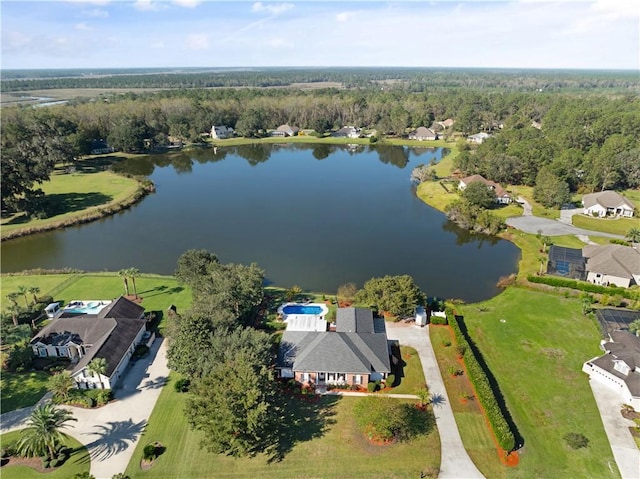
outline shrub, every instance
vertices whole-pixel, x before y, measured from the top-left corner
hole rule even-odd
[[[367,388],[368,392],[372,393],[372,392],[376,391],[376,386],[375,382],[370,382],[367,384]]]
[[[46,469],[49,468],[50,468],[50,461],[48,457],[43,457],[41,458],[42,462],[42,467]]]
[[[445,340],[443,340],[442,343],[444,347],[450,347],[451,345],[451,341]]]
[[[624,298],[636,300],[640,298],[640,292],[613,286],[604,286],[576,280],[552,276],[538,276],[530,275],[526,277],[529,282],[549,285],[549,286],[569,288],[592,293],[615,295],[619,295]]]
[[[588,447],[589,443],[589,439],[584,435],[579,433],[572,432],[564,435],[563,438],[569,447],[573,449],[577,449],[584,448]]]
[[[458,344],[455,349],[457,349],[456,350],[458,357],[462,358],[466,352],[467,350],[466,346],[463,344]]]
[[[59,467],[61,464],[62,466],[63,461],[60,461],[57,457],[50,462],[50,467],[54,467],[52,468]]]
[[[386,385],[389,387],[393,387],[395,383],[395,375],[393,374],[389,374],[387,377],[386,381]]]
[[[431,423],[426,416],[425,412],[418,409],[412,404],[403,403],[391,398],[385,397],[379,398],[369,396],[358,402],[354,408],[355,418],[357,423],[370,439],[386,441],[398,440],[403,441],[428,432],[431,427]]]
[[[174,388],[176,392],[188,392],[190,385],[190,380],[187,378],[179,378],[174,384]]]
[[[497,385],[495,391],[484,369],[480,362],[481,357],[479,352],[474,348],[470,338],[462,331],[458,318],[454,315],[450,323],[457,341],[460,344],[467,345],[471,354],[466,354],[463,359],[467,369],[468,377],[475,389],[478,400],[483,407],[487,415],[487,418],[501,448],[508,452],[514,450],[516,443],[515,435],[507,418],[511,418],[503,402],[502,407],[498,401],[498,397],[502,397]]]
[[[153,444],[148,444],[144,447],[143,451],[143,455],[144,459],[149,461],[154,459],[156,456],[156,446]]]
[[[443,317],[431,315],[430,319],[430,323],[436,325],[444,325],[448,324],[447,318],[445,317]]]
[[[137,346],[133,354],[133,356],[139,359],[145,357],[149,352],[149,347],[143,344],[141,344]]]

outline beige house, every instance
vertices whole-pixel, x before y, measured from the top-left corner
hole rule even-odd
[[[590,380],[600,382],[618,393],[621,403],[631,405],[636,411],[640,411],[640,337],[626,331],[617,330],[609,333],[609,339],[602,341],[601,347],[605,354],[584,363],[582,371],[589,375]]]
[[[421,126],[409,134],[408,138],[410,139],[422,141],[434,141],[438,139],[437,133],[430,129],[425,127]]]
[[[487,139],[491,137],[492,136],[484,132],[479,133],[472,135],[467,136],[467,141],[473,143],[480,144],[487,140]]]
[[[284,123],[275,130],[270,133],[270,136],[275,137],[289,137],[296,136],[299,131],[299,127],[292,127]]]
[[[583,248],[582,253],[586,260],[587,281],[595,284],[606,285],[613,285],[626,288],[635,284],[640,284],[640,252],[635,248],[628,246],[613,244],[607,245],[588,245]]]
[[[512,202],[512,197],[507,191],[503,189],[501,185],[492,181],[485,179],[482,175],[476,174],[461,179],[460,178],[458,188],[463,191],[470,183],[475,182],[481,182],[494,191],[496,196],[496,203],[503,204],[508,204]]]
[[[585,215],[604,217],[608,216],[625,217],[633,217],[634,213],[635,205],[629,200],[615,191],[609,190],[584,195],[582,202],[584,210],[583,211]]]

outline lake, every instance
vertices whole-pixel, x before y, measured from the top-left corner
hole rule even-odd
[[[498,238],[471,235],[447,220],[445,216],[418,199],[409,175],[416,165],[440,161],[442,149],[387,146],[285,145],[260,144],[225,148],[210,148],[138,157],[120,162],[113,169],[149,176],[158,190],[130,209],[94,223],[2,242],[2,272],[10,272],[33,268],[77,268],[89,271],[116,270],[133,266],[144,272],[173,274],[178,256],[187,249],[204,248],[216,254],[222,262],[256,263],[265,270],[269,283],[285,287],[297,285],[306,290],[335,293],[339,285],[352,281],[359,287],[373,276],[409,274],[427,295],[478,301],[497,295],[496,283],[500,277],[516,272],[520,253],[516,246]]]

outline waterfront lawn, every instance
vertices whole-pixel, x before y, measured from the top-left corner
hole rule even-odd
[[[5,300],[7,295],[13,292],[18,292],[21,285],[27,288],[37,287],[41,290],[36,296],[42,298],[46,296],[51,296],[55,298],[56,290],[66,281],[73,280],[78,276],[74,274],[58,274],[26,275],[0,275],[0,285],[2,292],[2,308],[4,312],[9,305],[9,301]],[[23,296],[18,296],[17,301],[21,307],[25,307],[25,300]],[[30,306],[33,300],[33,295],[27,292],[27,302]]]
[[[428,181],[420,183],[417,188],[416,195],[426,204],[442,212],[444,211],[446,206],[452,202],[460,198],[456,184],[447,184],[446,187],[449,191],[445,190],[445,187],[440,183],[441,179],[436,181]]]
[[[440,463],[440,446],[438,433],[435,427],[429,434],[405,443],[382,446],[373,445],[368,442],[355,424],[353,406],[362,398],[322,396],[317,404],[291,398],[285,411],[286,416],[283,420],[290,427],[287,434],[290,444],[281,460],[271,462],[264,456],[236,459],[228,456],[209,453],[199,447],[201,434],[190,429],[183,413],[186,393],[176,393],[172,384],[176,377],[172,373],[169,383],[162,392],[126,471],[131,478],[163,478],[170,477],[193,478],[214,477],[219,478],[262,477],[291,479],[303,477],[324,478],[346,477],[355,478],[404,478],[413,479],[420,476],[420,472],[436,471]],[[149,471],[141,471],[140,466],[144,445],[154,441],[161,441],[166,449]]]
[[[640,229],[640,218],[621,218],[617,219],[611,218],[595,218],[580,214],[572,216],[572,224],[577,227],[586,229],[596,231],[626,236],[630,229],[635,228]]]
[[[524,440],[524,447],[520,451],[520,466],[508,470],[508,477],[619,477],[596,404],[589,386],[589,378],[580,370],[584,362],[602,353],[599,348],[600,333],[595,321],[581,314],[580,300],[512,287],[487,302],[460,306],[457,311],[463,314],[469,333],[479,347],[505,398],[510,412]],[[562,437],[569,432],[583,433],[590,441],[588,448],[577,450],[569,449]]]
[[[37,371],[21,373],[14,373],[6,371],[2,371],[0,378],[0,390],[2,394],[2,400],[0,403],[0,413],[4,413],[36,404],[43,396],[47,391],[47,384],[49,376],[47,373]]]
[[[80,216],[102,206],[119,203],[134,195],[138,187],[138,181],[118,175],[109,171],[65,173],[58,171],[51,175],[50,181],[43,183],[41,187],[45,194],[45,199],[49,202],[50,208],[56,213],[45,219],[32,219],[21,213],[6,217],[2,217],[1,223],[3,235],[21,229],[38,228],[48,224],[65,222],[76,216]],[[93,171],[87,162],[86,171]]]
[[[514,200],[519,196],[523,197],[532,205],[532,212],[534,216],[552,219],[560,219],[560,209],[555,209],[547,208],[537,202],[533,198],[533,187],[521,185],[510,185],[507,189],[513,194]]]
[[[22,465],[7,465],[2,467],[2,479],[35,479],[45,477],[48,479],[65,479],[72,478],[79,474],[89,473],[90,467],[90,458],[87,449],[80,443],[72,437],[68,437],[63,440],[63,444],[72,449],[71,455],[63,465],[55,469],[49,469],[44,473],[40,473],[30,467]],[[3,446],[7,444],[17,442],[21,435],[20,431],[14,431],[0,435],[0,442]],[[35,459],[41,464],[40,458]]]

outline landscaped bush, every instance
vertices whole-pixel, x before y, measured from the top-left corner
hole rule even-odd
[[[386,381],[386,385],[389,387],[393,387],[395,382],[395,375],[393,374],[389,374],[387,377]]]
[[[79,390],[86,396],[92,399],[93,403],[98,407],[104,406],[111,400],[112,396],[112,389],[92,389],[90,390]]]
[[[430,319],[430,323],[436,325],[444,325],[448,324],[447,318],[445,318],[438,316],[431,315]]]
[[[549,285],[549,286],[569,288],[592,293],[615,295],[619,295],[625,298],[636,300],[640,299],[640,293],[635,291],[613,286],[606,286],[598,285],[582,281],[551,276],[538,276],[530,275],[526,277],[529,282]]]
[[[148,444],[144,447],[143,452],[143,456],[145,460],[150,461],[156,458],[156,446],[153,444]]]
[[[132,356],[139,359],[145,357],[149,352],[149,347],[145,345],[141,344],[137,346]]]
[[[431,427],[431,422],[425,412],[411,404],[401,402],[396,399],[385,397],[381,398],[368,396],[356,404],[354,411],[357,423],[370,440],[388,442],[395,440],[403,441],[428,432]]]
[[[584,435],[579,433],[572,432],[564,435],[563,438],[569,447],[573,449],[577,449],[584,448],[588,447],[589,443],[589,439]]]
[[[174,384],[174,390],[177,392],[188,392],[190,385],[190,380],[187,378],[179,378]]]
[[[375,382],[369,382],[367,385],[367,391],[371,393],[376,391],[376,386]]]
[[[493,388],[487,374],[481,365],[477,356],[479,352],[473,345],[469,337],[463,333],[457,316],[453,315],[450,323],[457,341],[459,345],[464,345],[469,349],[469,354],[464,354],[464,362],[467,369],[468,376],[475,389],[478,400],[485,410],[488,420],[500,446],[504,450],[508,452],[513,451],[516,445],[515,435],[507,419],[508,413],[505,406],[501,407],[496,396],[502,397],[500,391]]]
[[[450,347],[451,345],[451,341],[445,340],[443,340],[442,343],[444,347]]]

